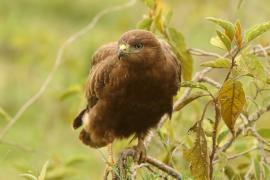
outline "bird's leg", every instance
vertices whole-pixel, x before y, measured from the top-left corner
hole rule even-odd
[[[146,148],[144,142],[144,138],[146,137],[142,135],[138,135],[138,143],[135,147],[134,145],[135,152],[136,151],[135,155],[134,160],[140,164],[141,163],[145,162],[146,156]]]
[[[113,155],[112,144],[111,142],[110,145],[109,143],[107,147],[108,149],[108,157],[107,162],[108,168],[112,169],[112,168],[115,163],[113,159]]]
[[[113,171],[113,167],[115,164],[114,160],[113,159],[112,143],[111,143],[107,145],[108,151],[107,165],[105,171],[104,179],[108,180],[106,179],[108,179],[108,175],[110,174],[112,175],[112,179],[116,179],[114,178],[116,177],[114,172]]]

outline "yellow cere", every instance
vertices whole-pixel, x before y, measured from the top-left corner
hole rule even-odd
[[[126,50],[127,48],[128,47],[124,44],[120,44],[119,49],[122,50]]]

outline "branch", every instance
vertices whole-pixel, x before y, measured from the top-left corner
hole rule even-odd
[[[252,53],[258,56],[267,57],[270,53],[270,52],[267,51],[270,50],[270,45],[265,47],[262,46],[262,45],[258,45],[254,47]]]
[[[212,133],[213,131],[212,140],[212,151],[210,157],[210,179],[213,179],[213,162],[217,148],[217,135],[218,127],[220,119],[220,111],[218,107],[217,101],[216,99],[214,103],[215,107],[215,120],[213,129]]]
[[[161,162],[160,161],[149,156],[146,158],[146,162],[152,165],[166,173],[179,180],[181,180],[181,174],[179,174],[176,170],[169,166]]]
[[[145,163],[147,163],[155,167],[173,177],[179,180],[181,180],[181,174],[179,173],[173,168],[152,157],[148,156],[147,156],[145,160]],[[118,161],[117,165],[120,172],[119,171],[118,175],[119,173],[121,178],[123,174],[125,178],[125,175],[124,168],[128,157],[134,157],[136,153],[136,152],[134,149],[130,148],[131,149],[127,149],[122,152],[121,153],[119,158]]]
[[[255,148],[252,148],[248,150],[234,155],[230,156],[226,159],[231,160],[232,160],[245,155],[253,151],[258,150],[258,147],[253,147]]]
[[[197,56],[212,57],[218,58],[222,58],[222,56],[216,53],[210,52],[209,52],[202,50],[194,48],[189,48],[188,51],[191,55]]]
[[[98,21],[105,15],[109,13],[122,10],[127,8],[135,4],[136,0],[131,0],[125,4],[107,8],[101,11],[92,19],[88,25],[79,31],[70,36],[60,47],[58,50],[54,64],[46,79],[45,80],[38,91],[31,97],[26,101],[7,125],[0,133],[0,140],[3,139],[3,138],[6,134],[13,126],[26,110],[36,102],[43,94],[52,80],[56,71],[57,71],[62,61],[63,54],[66,48],[73,43],[79,38],[87,33],[94,28]]]

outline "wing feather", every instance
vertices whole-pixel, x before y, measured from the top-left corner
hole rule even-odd
[[[174,53],[171,47],[167,42],[163,40],[159,40],[161,44],[165,56],[167,61],[170,63],[172,63],[174,69],[177,75],[177,80],[179,84],[181,81],[181,66],[180,62]]]
[[[85,114],[86,113],[97,103],[99,99],[102,95],[105,87],[108,84],[109,80],[109,75],[113,67],[116,58],[117,44],[118,43],[110,43],[108,44],[103,46],[98,49],[94,54],[92,58],[91,67],[86,86],[86,97],[88,101],[88,104],[86,108],[82,111],[78,115],[73,122],[73,128],[76,129],[82,125],[83,118]]]
[[[114,66],[117,52],[117,43],[113,42],[115,43],[110,43],[101,47],[97,50],[93,56],[92,61],[92,66],[90,71],[86,88],[86,96],[88,100],[88,104],[90,105],[90,108],[96,104],[99,98],[103,95],[103,91],[105,87],[109,82],[109,77],[110,73]]]

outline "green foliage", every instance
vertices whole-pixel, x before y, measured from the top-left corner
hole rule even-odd
[[[270,29],[270,22],[264,22],[266,23],[259,24],[252,27],[247,30],[245,34],[245,42],[248,43],[264,33]]]
[[[212,17],[207,17],[206,19],[211,21],[215,23],[223,28],[230,39],[232,41],[233,39],[235,34],[235,30],[234,25],[230,22],[225,20]]]
[[[225,46],[228,51],[232,50],[231,49],[231,39],[230,41],[229,36],[228,38],[226,34],[221,32],[217,30],[217,34],[220,39]]]
[[[270,129],[264,128],[260,128],[262,129],[258,129],[258,133],[264,138],[270,139]]]
[[[262,64],[258,58],[257,56],[250,54],[246,55],[245,54],[242,58],[241,56],[240,64],[240,68],[244,71],[245,71],[250,74],[255,78],[260,81],[265,82],[267,78],[265,71]]]
[[[214,60],[205,62],[200,65],[206,67],[219,68],[230,68],[231,64],[230,60],[226,58],[221,58]]]
[[[173,28],[169,28],[168,31],[168,33],[169,39],[175,50],[177,56],[181,62],[182,67],[183,75],[184,80],[191,80],[192,76],[193,68],[193,61],[192,57],[188,51],[187,52],[186,46],[183,35],[180,32]]]

